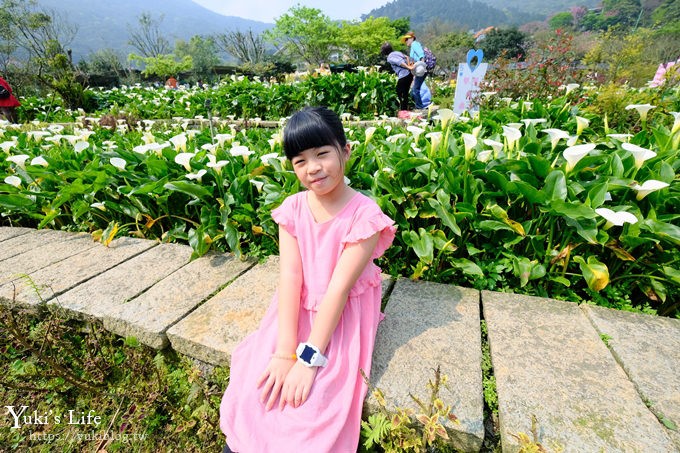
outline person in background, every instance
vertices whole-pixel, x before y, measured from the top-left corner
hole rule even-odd
[[[403,53],[399,51],[395,51],[389,42],[384,42],[381,47],[381,54],[386,57],[387,61],[391,66],[398,78],[398,80],[396,88],[399,101],[399,111],[407,111],[409,104],[409,89],[413,80],[413,76],[411,72],[413,68],[413,64],[410,63],[407,56]]]
[[[10,86],[4,78],[0,77],[0,115],[8,121],[12,123],[17,123],[16,107],[20,106],[21,104],[13,94]]]
[[[172,76],[169,78],[168,78],[165,84],[166,88],[173,89],[177,89],[178,87],[178,83],[177,79]]]
[[[407,45],[410,50],[410,58],[413,64],[424,60],[425,54],[424,50],[420,42],[416,40],[416,37],[413,31],[410,31],[400,38],[401,42]],[[414,100],[416,110],[422,110],[427,106],[422,102],[421,91],[421,87],[427,75],[427,71],[425,70],[415,74],[411,91],[412,96]]]

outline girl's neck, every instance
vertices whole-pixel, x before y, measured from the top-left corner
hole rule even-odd
[[[307,191],[308,203],[314,217],[317,222],[322,222],[334,217],[353,197],[356,191],[345,184],[342,185],[330,193],[320,196],[312,191]]]

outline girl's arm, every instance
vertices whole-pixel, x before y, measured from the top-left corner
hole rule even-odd
[[[298,341],[297,331],[301,288],[302,284],[302,269],[300,253],[297,240],[283,228],[279,226],[279,244],[280,248],[278,294],[278,329],[276,350],[267,367],[257,382],[258,387],[265,383],[261,396],[262,403],[268,398],[266,405],[267,411],[271,408],[279,395],[286,376],[295,362],[294,355]]]
[[[379,238],[379,232],[367,239],[347,246],[342,253],[333,273],[327,290],[320,304],[312,326],[311,332],[307,341],[317,347],[324,352],[338,323],[348,298],[350,291],[370,260]],[[280,409],[287,404],[297,407],[307,400],[317,369],[316,367],[307,367],[297,361],[286,377],[280,400]],[[335,360],[333,356],[328,360]]]

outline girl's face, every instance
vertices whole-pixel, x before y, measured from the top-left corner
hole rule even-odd
[[[291,162],[295,173],[298,178],[305,187],[313,192],[318,196],[322,196],[330,194],[344,186],[344,165],[350,154],[350,146],[348,144],[339,151],[337,147],[328,145],[316,148],[309,148],[293,158]]]

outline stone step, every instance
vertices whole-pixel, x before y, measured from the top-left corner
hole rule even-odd
[[[500,432],[503,452],[516,452],[520,450],[518,436],[523,433],[531,439],[539,442],[549,451],[580,452],[674,452],[676,448],[663,427],[642,401],[633,384],[618,364],[582,310],[574,303],[503,293],[482,291],[483,313],[487,323],[489,341],[498,395]]]
[[[17,227],[0,227],[0,242],[4,241],[11,238],[36,231],[36,230],[31,228]],[[4,247],[4,244],[1,245]]]
[[[184,354],[215,365],[229,366],[232,349],[257,328],[271,302],[277,286],[279,270],[278,257],[270,257],[264,264],[257,264],[168,330],[167,335],[173,349]]]
[[[601,336],[605,338],[606,342],[614,356],[636,387],[644,402],[663,424],[667,427],[667,431],[680,451],[680,371],[680,319],[676,319],[628,312],[595,306],[584,306],[584,310]]]
[[[176,244],[160,244],[85,282],[53,299],[48,303],[60,306],[68,312],[73,317],[84,319],[102,319],[110,312],[133,299],[151,287],[189,262],[192,252],[191,246]]]
[[[28,274],[31,280],[31,284],[24,278],[20,278],[10,283],[0,286],[0,300],[11,300],[15,297],[15,303],[20,306],[33,306],[43,301],[47,301],[134,256],[156,245],[155,241],[123,237],[112,241],[108,247],[98,244],[72,256]]]
[[[146,345],[159,349],[166,347],[169,343],[165,331],[190,313],[211,295],[252,266],[254,262],[241,261],[228,254],[218,253],[209,253],[187,264],[154,285],[148,290],[126,303],[112,307],[105,315],[103,321],[106,329],[122,336],[133,336]]]
[[[430,393],[427,383],[434,380],[434,370],[439,366],[442,374],[447,376],[449,382],[440,388],[439,396],[443,403],[451,406],[460,423],[455,424],[447,420],[444,425],[454,447],[464,451],[479,451],[484,437],[481,356],[481,338],[479,304],[479,291],[448,285],[399,279],[395,284],[385,310],[386,317],[380,324],[375,346],[370,380],[372,388],[382,390],[387,402],[387,409],[392,411],[396,408],[411,408],[418,413],[422,412],[410,396],[412,394],[424,402],[429,401]],[[374,396],[370,395],[365,403],[370,413],[379,409]]]
[[[58,235],[46,232],[35,236],[31,234],[29,238],[26,238],[26,243],[32,243],[33,247],[11,257],[0,261],[0,285],[5,285],[32,273],[97,246],[90,235],[83,233],[52,232]],[[23,235],[3,242],[4,244],[15,239],[20,239],[29,235]],[[11,300],[4,299],[5,302],[11,302]]]
[[[34,230],[25,234],[14,234],[14,228],[5,227],[7,238],[0,245],[0,261],[4,261],[27,252],[34,251],[41,247],[53,245],[58,242],[61,242],[73,237],[73,233],[70,233],[46,229],[42,230]],[[4,263],[0,262],[0,273],[9,266],[5,267]]]

